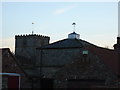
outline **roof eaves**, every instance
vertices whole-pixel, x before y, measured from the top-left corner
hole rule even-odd
[[[53,47],[43,48],[45,47],[35,48],[38,49],[71,49],[82,48],[82,46],[80,47]]]

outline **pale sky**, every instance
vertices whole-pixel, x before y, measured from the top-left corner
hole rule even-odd
[[[6,47],[10,48],[14,51],[14,39],[15,35],[31,34],[33,29],[35,34],[47,35],[51,38],[50,42],[52,42],[67,38],[69,33],[73,32],[73,28],[72,23],[75,22],[76,24],[76,33],[80,34],[80,39],[82,39],[94,44],[98,46],[104,47],[109,46],[109,48],[113,48],[112,47],[116,42],[116,38],[118,35],[118,3],[116,2],[3,2],[2,5],[2,38],[3,46],[1,47]],[[36,24],[32,25],[32,23],[33,22]]]

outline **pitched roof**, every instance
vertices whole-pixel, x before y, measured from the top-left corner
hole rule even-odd
[[[55,49],[68,48],[81,48],[85,45],[94,45],[86,41],[79,39],[64,39],[59,41],[58,41],[45,46],[40,47],[37,49]]]
[[[75,39],[63,39],[65,40],[61,40],[48,45],[42,47],[40,47],[45,49],[46,47],[46,49],[53,48],[79,48],[77,47],[81,48],[83,46],[81,42],[79,41],[81,40]]]
[[[17,61],[15,57],[11,52],[9,48],[1,48],[0,51],[0,55],[2,58],[2,73],[19,73],[23,75],[28,76],[21,66],[19,62]]]

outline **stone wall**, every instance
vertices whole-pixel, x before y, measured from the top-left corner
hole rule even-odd
[[[50,38],[46,36],[44,36],[32,34],[33,35],[24,35],[18,36],[20,35],[16,36],[15,37],[16,40],[15,45],[15,54],[20,60],[20,57],[22,62],[22,59],[24,63],[24,60],[30,60],[31,63],[34,63],[35,61],[36,49],[37,47],[41,47],[41,46],[49,44],[49,40]]]
[[[61,66],[65,64],[67,64],[71,62],[73,62],[71,61],[78,57],[79,54],[80,56],[82,52],[82,48],[77,49],[79,48],[75,49],[46,49],[38,50],[37,52],[37,56],[40,56],[38,57],[37,58],[37,64],[40,65],[40,63],[44,66]]]
[[[41,75],[48,78],[52,78],[54,76],[55,72],[56,72],[60,69],[66,64],[68,64],[72,62],[76,58],[80,56],[82,52],[82,48],[77,49],[79,48],[75,49],[45,49],[39,50],[38,48],[37,53],[37,54],[36,58],[37,56],[37,61],[36,65],[39,69],[41,65],[42,67],[42,69],[40,69]]]

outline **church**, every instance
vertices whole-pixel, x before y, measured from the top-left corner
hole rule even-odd
[[[100,47],[81,39],[79,34],[77,34],[74,30],[73,33],[68,34],[68,38],[52,43],[49,43],[50,37],[46,36],[38,35],[34,34],[26,35],[16,35],[15,38],[15,56],[20,63],[25,72],[33,79],[33,87],[38,88],[89,88],[120,88],[120,37],[117,37],[117,44],[114,45],[114,50],[109,49]]]

